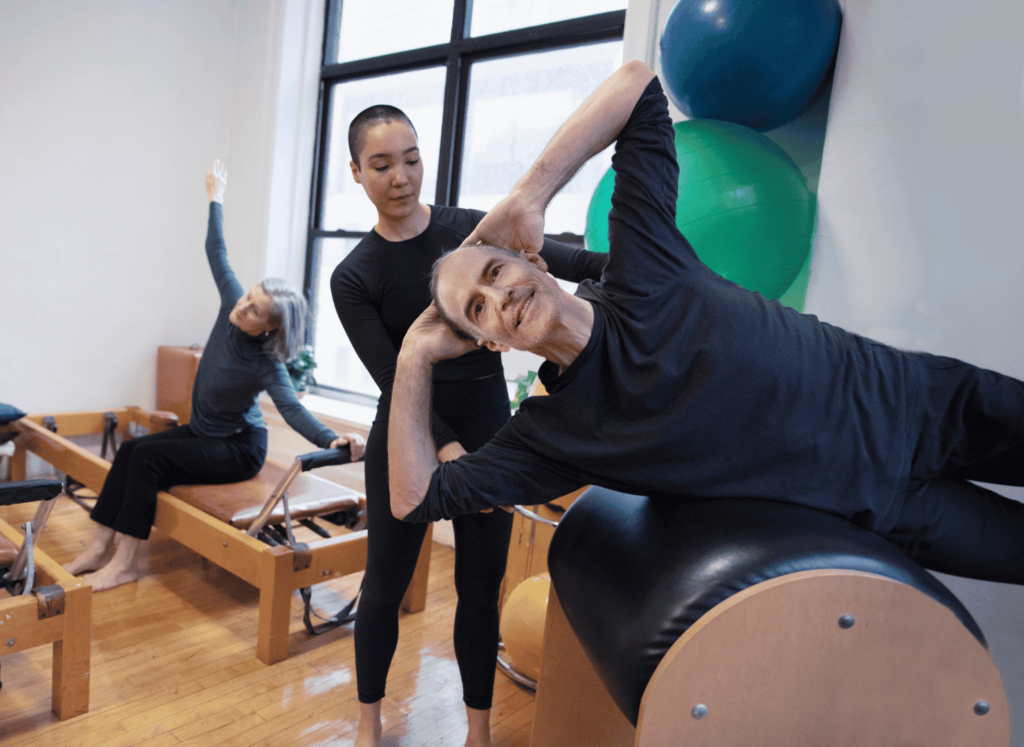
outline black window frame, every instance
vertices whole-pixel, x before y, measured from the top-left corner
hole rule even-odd
[[[471,0],[454,0],[451,36],[448,43],[342,63],[335,63],[342,0],[328,0],[325,5],[325,26],[318,99],[317,130],[315,141],[303,289],[307,299],[314,305],[320,260],[318,249],[321,238],[359,239],[366,235],[367,231],[320,229],[324,200],[325,178],[330,132],[331,92],[334,85],[344,82],[431,67],[445,66],[446,70],[441,139],[437,165],[437,182],[433,204],[446,206],[457,205],[463,146],[467,117],[469,72],[473,62],[574,47],[624,39],[625,9],[476,37],[469,36]],[[583,246],[583,234],[563,233],[555,237],[566,243]],[[307,342],[313,343],[315,318],[307,330]],[[331,391],[345,391],[329,386],[320,386]]]

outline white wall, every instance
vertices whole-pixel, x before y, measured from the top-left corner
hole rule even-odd
[[[153,405],[157,345],[204,343],[219,303],[203,251],[207,211],[203,176],[214,156],[228,162],[225,228],[229,257],[243,285],[253,285],[270,271],[301,285],[324,0],[179,0],[168,2],[38,0],[32,3],[0,3],[0,267],[5,288],[0,329],[0,400],[30,411],[95,409],[128,404]]]
[[[840,51],[834,80],[819,186],[819,222],[806,309],[841,326],[899,346],[955,356],[1024,379],[1024,299],[1024,247],[1020,233],[1024,206],[1024,5],[1017,0],[899,0],[846,0]],[[1024,639],[1021,635],[1024,588],[943,577],[980,623],[1004,680],[1011,705],[1014,745],[1024,745]],[[1024,490],[1000,489],[1020,500]]]
[[[1024,379],[1024,244],[1022,240],[1024,153],[1024,5],[1018,0],[840,0],[844,15],[838,60],[829,99],[816,104],[817,113],[768,134],[791,152],[818,193],[818,223],[805,310],[835,324],[898,346],[958,357]],[[1024,745],[1024,588],[941,576],[978,619],[1002,675],[1011,706],[1014,746]],[[660,29],[674,3],[669,0],[632,0],[627,21],[627,56],[655,62]],[[1024,490],[1000,489],[1021,500]]]

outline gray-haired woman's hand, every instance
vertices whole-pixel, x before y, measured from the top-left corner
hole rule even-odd
[[[219,159],[215,159],[212,164],[206,175],[206,190],[210,201],[215,202],[222,203],[227,180],[227,172],[223,163]]]

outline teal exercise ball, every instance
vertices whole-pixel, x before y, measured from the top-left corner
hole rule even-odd
[[[674,124],[676,153],[680,169],[679,188],[676,210],[676,225],[691,244],[700,259],[714,271],[749,290],[773,299],[782,296],[793,284],[809,257],[813,232],[815,200],[795,162],[769,138],[742,125],[716,120],[690,120]],[[611,168],[599,182],[589,205],[585,237],[589,250],[608,252],[608,218],[615,175]]]
[[[660,41],[662,79],[671,98],[688,117],[733,121],[761,131],[781,126],[804,113],[830,79],[839,39],[841,16],[838,0],[678,0],[667,19]]]

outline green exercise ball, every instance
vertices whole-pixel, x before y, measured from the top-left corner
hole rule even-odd
[[[676,154],[680,169],[676,224],[706,265],[729,280],[769,298],[779,298],[795,283],[809,257],[814,223],[815,200],[797,166],[787,154],[769,138],[740,124],[714,120],[690,120],[674,124]],[[589,206],[585,239],[592,251],[608,252],[608,219],[615,174],[610,168],[600,181]]]

